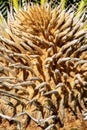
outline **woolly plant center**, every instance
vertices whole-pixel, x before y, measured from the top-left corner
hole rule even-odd
[[[7,34],[5,38],[7,40],[0,46],[5,47],[4,52],[8,57],[8,61],[2,59],[2,64],[6,66],[12,70],[16,75],[10,72],[6,73],[8,77],[10,73],[10,75],[14,77],[14,83],[15,89],[19,89],[15,86],[20,86],[21,91],[19,90],[15,91],[20,95],[26,91],[29,93],[24,96],[31,100],[30,105],[26,108],[28,112],[36,118],[38,117],[38,111],[41,112],[41,117],[46,118],[54,115],[59,117],[59,113],[64,117],[64,109],[67,108],[75,114],[76,111],[82,112],[82,110],[85,106],[84,105],[84,100],[86,96],[87,74],[87,43],[83,39],[85,38],[86,32],[83,28],[84,23],[80,17],[75,15],[74,11],[70,10],[66,11],[67,10],[62,10],[60,6],[53,9],[49,6],[44,5],[44,6],[35,5],[27,7],[29,8],[25,11],[20,9],[14,16],[14,18],[9,19],[8,26],[6,32]],[[30,107],[32,109],[27,109]]]
[[[10,22],[12,24],[10,24],[12,32],[16,35],[21,42],[25,43],[26,47],[22,45],[26,51],[27,52],[24,53],[29,54],[30,58],[31,65],[34,71],[35,68],[36,76],[40,78],[45,82],[49,83],[53,90],[55,88],[57,84],[62,83],[67,87],[65,88],[70,90],[74,87],[75,83],[78,79],[78,76],[83,81],[85,77],[82,75],[87,71],[86,69],[87,63],[85,63],[86,58],[87,54],[87,51],[83,51],[86,49],[80,49],[85,47],[83,42],[82,44],[82,40],[86,32],[83,30],[79,22],[80,18],[75,16],[74,12],[65,11],[65,10],[62,11],[60,7],[53,9],[52,10],[50,6],[43,6],[36,5],[32,6],[29,6],[27,11],[22,10],[17,13],[14,20]],[[80,85],[79,80],[77,86],[80,87]],[[29,45],[30,49],[29,52],[27,47],[27,45],[28,47]]]

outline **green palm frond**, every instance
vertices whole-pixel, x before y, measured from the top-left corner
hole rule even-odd
[[[66,6],[67,4],[67,3],[69,0],[61,0],[61,5],[63,10]]]
[[[0,1],[0,11],[5,18],[7,17],[7,10],[8,4],[8,0],[3,0],[5,1],[1,0]]]
[[[16,10],[20,9],[19,8],[18,0],[11,0],[13,1],[13,5]]]
[[[87,5],[87,0],[81,0],[79,3],[77,11],[77,15],[81,14]]]
[[[48,0],[40,0],[40,4],[42,5]]]
[[[40,4],[40,0],[31,0],[31,2]]]

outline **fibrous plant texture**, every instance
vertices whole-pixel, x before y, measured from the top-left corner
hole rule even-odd
[[[25,10],[21,9],[17,12],[13,14],[9,12],[7,24],[2,17],[2,22],[0,26],[0,83],[0,98],[1,102],[0,109],[0,116],[6,119],[17,123],[17,129],[25,129],[29,123],[33,121],[37,125],[42,129],[47,130],[56,129],[64,124],[63,119],[67,117],[66,113],[68,114],[72,113],[76,117],[85,110],[86,106],[87,92],[87,44],[86,40],[87,32],[83,27],[85,25],[85,21],[83,15],[76,16],[74,11],[71,7],[69,10],[62,10],[60,5],[52,9],[49,3],[42,6],[38,5],[29,5]]]

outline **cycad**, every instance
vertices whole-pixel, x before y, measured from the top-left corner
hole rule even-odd
[[[41,6],[36,4],[34,5],[30,5],[25,8],[26,10],[21,9],[17,12],[11,14],[9,13],[8,19],[8,23],[6,23],[2,16],[2,22],[0,26],[1,29],[0,32],[0,87],[1,103],[2,103],[0,116],[7,119],[17,123],[17,129],[21,129],[24,130],[29,124],[29,128],[32,130],[38,127],[39,128],[44,130],[57,129],[64,124],[64,119],[68,117],[65,115],[72,113],[75,117],[79,117],[79,116],[83,111],[86,107],[87,89],[86,91],[87,81],[87,43],[85,40],[87,33],[86,29],[83,28],[85,24],[84,19],[81,15],[77,16],[72,8],[68,10],[62,10],[60,5],[54,8],[55,9],[51,8],[50,4],[46,4]],[[32,126],[35,125],[35,127]]]

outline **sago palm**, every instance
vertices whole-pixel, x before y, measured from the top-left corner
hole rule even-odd
[[[85,27],[86,23],[85,13],[77,15],[74,10],[73,7],[62,9],[61,4],[53,8],[50,3],[46,3],[41,5],[37,4],[29,3],[23,8],[19,6],[11,7],[11,12],[8,12],[7,23],[1,14],[0,33],[0,104],[0,115],[2,122],[1,128],[11,129],[19,130],[23,130],[27,129],[32,130],[38,129],[39,130],[57,130],[66,125],[66,120],[71,119],[71,120],[82,119],[82,114],[87,106],[87,44],[86,40],[87,36],[87,31]]]

